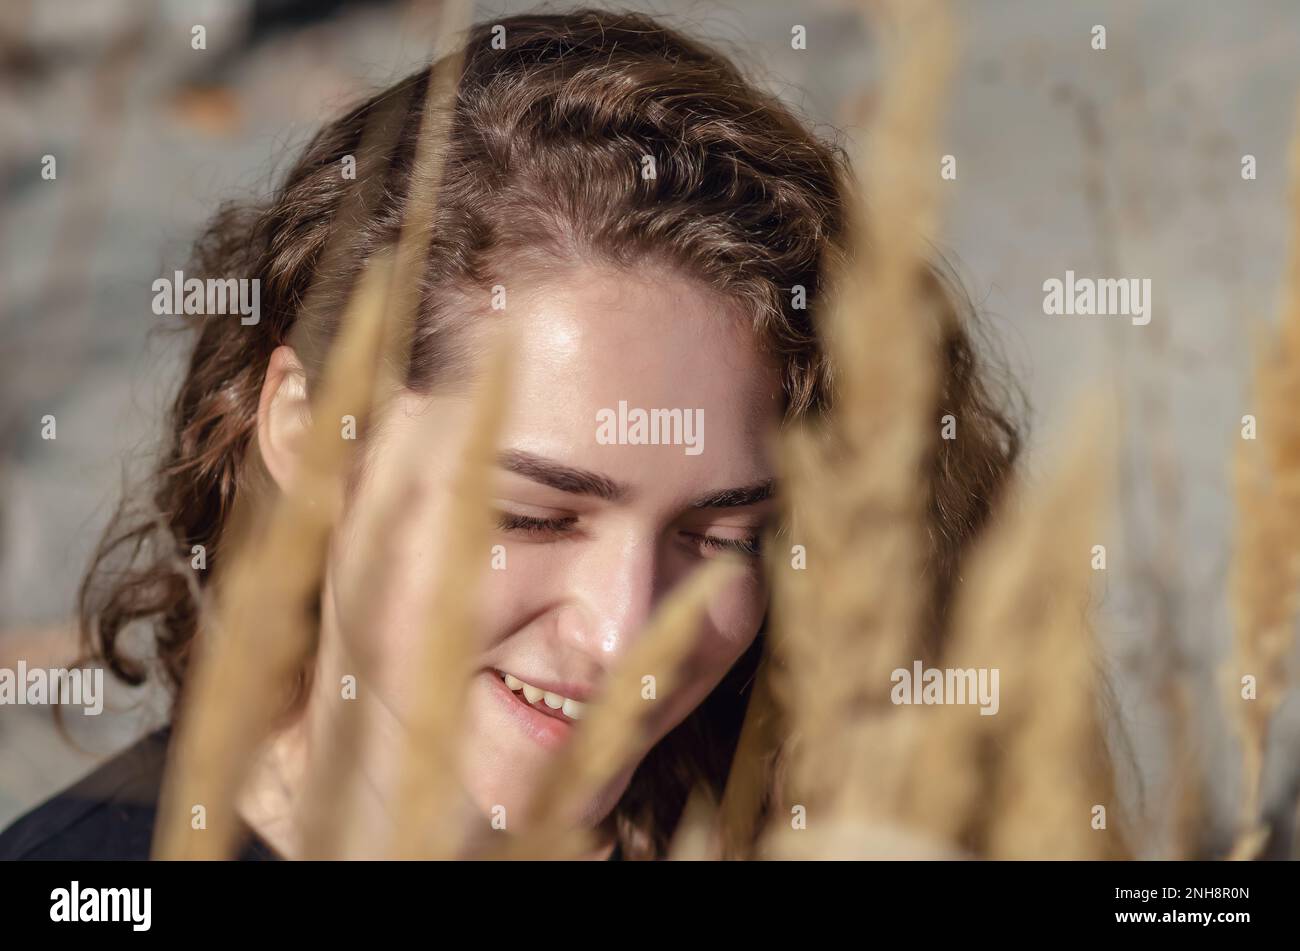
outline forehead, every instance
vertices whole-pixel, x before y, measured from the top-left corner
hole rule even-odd
[[[585,266],[525,288],[508,300],[508,319],[516,342],[511,411],[505,434],[510,445],[542,453],[604,460],[612,475],[620,460],[643,462],[650,458],[680,461],[680,446],[606,446],[596,442],[597,414],[625,403],[629,409],[700,411],[704,424],[704,451],[696,458],[702,466],[724,467],[737,475],[761,475],[756,458],[770,427],[780,418],[781,400],[779,367],[761,353],[748,317],[736,304],[669,269],[634,272],[609,267]]]

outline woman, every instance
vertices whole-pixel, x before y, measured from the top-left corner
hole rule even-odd
[[[758,542],[776,509],[769,431],[829,406],[829,369],[814,324],[828,259],[844,244],[847,166],[839,149],[820,140],[779,101],[753,87],[722,55],[644,16],[585,11],[561,16],[518,16],[476,26],[468,38],[402,398],[365,434],[362,455],[373,462],[420,424],[430,433],[424,496],[412,505],[444,505],[454,462],[443,452],[467,427],[469,372],[495,319],[491,296],[505,292],[517,359],[494,487],[507,570],[484,573],[485,643],[465,705],[465,788],[481,814],[520,815],[544,768],[663,596],[710,557],[738,552],[749,565],[706,609],[682,687],[657,707],[643,755],[582,810],[601,845],[592,857],[662,855],[691,788],[722,790],[762,645],[767,599]],[[397,110],[399,131],[382,164],[382,186],[357,231],[351,272],[398,237],[429,74],[417,73],[325,127],[264,206],[223,210],[199,245],[190,276],[254,278],[261,282],[260,321],[249,327],[227,317],[203,317],[151,489],[156,514],[137,520],[125,505],[106,535],[82,589],[83,633],[96,655],[127,683],[141,684],[151,668],[119,643],[127,624],[153,624],[158,666],[175,695],[184,690],[198,618],[193,581],[175,555],[202,544],[210,563],[201,586],[220,568],[231,508],[240,493],[291,491],[320,358],[291,342],[331,340],[336,327],[301,303],[317,279],[331,225],[367,176],[343,174],[379,109]],[[363,466],[336,529],[321,590],[319,644],[301,696],[260,762],[239,808],[252,833],[249,857],[303,855],[301,802],[351,658],[362,645],[378,665],[367,685],[382,712],[366,750],[363,813],[382,817],[412,689],[399,675],[421,628],[419,594],[438,540],[400,537],[390,549],[382,616],[357,617],[365,555],[346,543],[368,488]],[[961,549],[982,523],[1019,450],[1016,429],[991,401],[960,319],[945,330],[942,407],[963,419],[963,440],[936,442],[931,488],[933,613],[940,624]],[[11,828],[0,842],[5,857],[145,855],[166,730]],[[658,410],[677,427],[653,441],[628,434],[628,414]],[[930,277],[951,312],[970,308],[950,283]],[[132,789],[134,808],[122,809],[110,789]],[[124,553],[135,561],[129,574],[109,572]]]

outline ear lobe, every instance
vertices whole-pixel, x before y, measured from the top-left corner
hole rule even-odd
[[[274,351],[269,361],[259,400],[256,429],[259,452],[270,475],[282,492],[289,491],[298,467],[303,437],[309,429],[311,419],[305,372],[293,349],[282,345]]]

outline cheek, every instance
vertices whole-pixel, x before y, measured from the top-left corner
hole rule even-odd
[[[365,673],[365,679],[390,701],[418,686],[409,684],[402,674],[419,668],[428,635],[432,608],[433,579],[438,577],[440,549],[436,527],[446,505],[438,500],[408,506],[404,515],[383,538],[368,547],[360,533],[359,509],[353,509],[339,529],[332,545],[329,566],[326,610],[333,610],[333,630],[347,659]]]
[[[347,494],[342,520],[331,537],[325,610],[333,613],[322,636],[332,633],[352,660],[386,691],[401,681],[396,675],[419,660],[429,628],[434,580],[442,576],[441,558],[459,556],[445,551],[445,528],[454,501],[451,492],[458,456],[444,447],[462,445],[471,419],[467,403],[456,400],[432,400],[414,396],[397,402],[383,424],[375,426]]]
[[[506,545],[504,559],[499,560],[481,576],[479,610],[485,647],[495,646],[534,618],[537,612],[554,601],[556,593],[563,589],[557,574],[563,574],[563,560],[557,557],[534,557],[532,553]]]
[[[757,568],[750,577],[739,579],[718,595],[705,613],[693,651],[687,661],[681,687],[653,731],[660,737],[678,724],[707,697],[736,662],[753,643],[765,616],[767,607],[767,591]]]
[[[768,594],[760,569],[756,567],[744,577],[736,580],[719,593],[706,611],[704,623],[705,629],[699,648],[701,660],[725,665],[719,676],[752,644],[766,613]]]

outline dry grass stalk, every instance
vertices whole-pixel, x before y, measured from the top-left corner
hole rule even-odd
[[[347,621],[357,625],[383,623],[393,564],[422,539],[444,537],[440,565],[465,563],[464,553],[483,547],[481,520],[474,516],[487,506],[481,488],[489,484],[482,439],[497,432],[507,390],[507,338],[485,362],[487,371],[471,436],[472,448],[457,447],[458,458],[470,452],[474,461],[464,463],[455,483],[462,516],[471,520],[466,537],[463,525],[448,536],[437,505],[422,504],[428,447],[438,442],[432,431],[440,422],[437,413],[428,413],[402,439],[391,443],[383,458],[371,466],[365,496],[356,501],[356,526],[351,543],[369,553],[359,581],[350,593],[354,601]],[[370,684],[381,659],[374,655],[374,640],[362,638],[347,642],[348,668],[358,680],[357,702],[339,704],[327,753],[312,764],[317,768],[308,788],[306,851],[309,857],[333,857],[373,853],[374,844],[349,812],[349,797],[359,775],[369,715],[374,709]],[[464,629],[430,628],[426,636],[437,641],[450,636],[451,645],[421,644],[426,653],[440,654],[449,649],[455,656],[448,661],[464,667],[461,646],[473,645],[472,626]],[[453,805],[430,809],[435,814],[451,813]],[[421,694],[427,690],[428,678],[419,672]],[[443,751],[450,740],[446,737],[433,745]],[[435,656],[418,669],[444,662]],[[445,600],[453,596],[441,588],[435,596]],[[426,718],[434,713],[423,707],[417,716]],[[442,786],[429,790],[429,796],[437,796]],[[464,485],[473,487],[472,497],[465,494]],[[437,578],[429,578],[431,589],[439,585]],[[463,605],[453,612],[464,619]],[[462,598],[468,599],[473,591],[466,588]],[[445,724],[449,730],[455,723],[455,716]],[[469,572],[471,586],[478,577]]]
[[[806,548],[807,569],[777,571],[774,613],[775,650],[785,668],[775,686],[797,741],[791,760],[792,795],[824,821],[835,812],[879,822],[892,813],[900,779],[898,728],[903,718],[889,700],[890,672],[916,657],[925,498],[923,458],[932,437],[935,382],[933,335],[919,297],[919,281],[925,261],[923,235],[933,226],[937,121],[952,57],[950,24],[941,3],[885,4],[899,32],[896,54],[886,77],[866,163],[865,191],[855,204],[853,232],[860,254],[834,276],[837,292],[829,308],[828,344],[838,372],[835,414],[827,432],[794,431],[783,441],[784,479],[797,530],[790,540]],[[776,809],[778,822],[793,801]]]
[[[697,787],[689,798],[674,834],[667,858],[671,861],[701,861],[716,860],[722,857],[722,844],[718,835],[721,824],[717,804],[707,792]]]
[[[204,633],[178,720],[178,734],[164,784],[154,854],[163,859],[228,857],[237,843],[236,798],[254,758],[286,696],[286,689],[309,656],[315,634],[309,607],[321,579],[326,541],[337,516],[350,455],[350,442],[339,437],[338,419],[368,405],[378,362],[389,260],[383,256],[370,262],[350,303],[313,407],[313,416],[294,490],[277,498],[263,532],[247,532],[218,584],[215,626]],[[206,812],[206,829],[191,828],[192,810],[201,804]]]
[[[397,249],[397,262],[390,291],[395,316],[388,324],[385,346],[387,377],[378,396],[381,400],[404,382],[403,375],[410,349],[411,337],[421,302],[422,281],[434,228],[437,193],[441,183],[455,104],[464,63],[464,36],[470,24],[471,5],[463,0],[445,0],[439,12],[437,37],[439,50],[446,56],[436,54],[432,65],[408,182],[408,194]]]
[[[460,0],[441,5],[436,36],[441,47],[451,47],[445,57],[434,54],[410,179],[409,192],[388,289],[389,311],[385,319],[381,366],[373,396],[374,413],[383,413],[400,389],[418,307],[422,272],[429,248],[456,92],[464,60],[463,35],[469,20],[468,4]],[[304,851],[309,859],[347,855],[356,846],[345,841],[349,833],[363,834],[348,814],[350,793],[354,788],[370,703],[365,686],[376,661],[363,652],[369,642],[351,645],[360,703],[343,705],[334,718],[327,754],[314,759],[304,810]],[[379,617],[385,579],[406,519],[407,504],[421,469],[416,456],[422,444],[417,435],[398,456],[397,463],[372,470],[369,504],[359,507],[356,543],[374,556],[367,561],[358,616]],[[382,186],[383,175],[366,175],[363,188],[354,189],[350,196],[363,209],[368,188]],[[382,132],[374,137],[386,151],[400,130],[377,120]],[[400,114],[400,96],[385,104],[390,113]]]
[[[1118,858],[1124,854],[1098,706],[1096,645],[1085,613],[1092,581],[1091,548],[1102,536],[1102,518],[1111,496],[1116,444],[1106,421],[1113,416],[1094,405],[1083,411],[1067,431],[1079,434],[1054,472],[1009,511],[1004,510],[975,554],[958,603],[946,667],[999,669],[1000,710],[986,717],[975,706],[939,706],[919,745],[909,800],[914,824],[981,856],[996,858]],[[1106,829],[1092,828],[1092,808],[1099,805],[1106,809]]]
[[[756,672],[742,728],[717,814],[720,857],[728,860],[752,858],[762,826],[762,818],[769,799],[780,786],[778,771],[781,739],[784,732],[781,712],[773,696],[771,654],[765,654]]]
[[[1251,858],[1263,843],[1260,794],[1269,723],[1280,698],[1281,669],[1291,637],[1292,617],[1289,572],[1281,556],[1292,542],[1274,506],[1267,465],[1259,456],[1259,447],[1252,447],[1244,440],[1234,455],[1234,475],[1237,516],[1230,583],[1234,626],[1234,650],[1224,674],[1226,701],[1234,715],[1242,745],[1243,787],[1238,838],[1234,846],[1234,858]],[[1263,428],[1272,422],[1262,409],[1269,404],[1261,392],[1265,387],[1265,368],[1261,366],[1256,391],[1261,396],[1257,418]],[[1242,678],[1248,675],[1256,679],[1257,698],[1249,701],[1242,698]]]
[[[1014,520],[968,585],[977,595],[970,634],[986,661],[993,656],[1010,668],[1020,713],[994,785],[998,802],[976,803],[981,784],[980,737],[990,719],[968,705],[931,716],[890,703],[890,672],[920,656],[916,635],[924,497],[919,471],[930,434],[935,359],[918,281],[935,218],[934,176],[931,169],[936,119],[951,57],[948,24],[937,7],[886,7],[899,35],[898,65],[887,76],[865,178],[871,209],[860,206],[855,233],[865,244],[867,265],[846,272],[831,313],[831,349],[840,373],[834,422],[826,434],[795,433],[786,443],[787,483],[809,557],[808,568],[779,575],[777,612],[781,655],[789,666],[781,683],[798,742],[794,789],[805,801],[828,802],[830,814],[814,837],[781,831],[768,841],[769,855],[951,854],[974,810],[983,807],[987,848],[996,855],[1116,855],[1115,835],[1091,829],[1089,806],[1114,803],[1096,706],[1092,641],[1082,614],[1090,579],[1086,555],[1109,472],[1088,456],[1073,456],[1057,481],[1032,499],[1031,511],[1048,521]],[[943,805],[913,798],[918,774]],[[918,747],[926,749],[928,768],[907,768]],[[1085,453],[1104,442],[1094,419]],[[922,732],[944,718],[954,721],[949,731]],[[1054,598],[1040,597],[1046,579]],[[1069,524],[1049,520],[1066,512]],[[952,765],[970,757],[969,770]]]
[[[528,831],[497,852],[507,858],[565,858],[580,855],[594,847],[589,831],[575,826],[580,806],[600,792],[639,755],[646,751],[645,725],[649,704],[663,701],[678,689],[681,669],[693,646],[702,612],[720,589],[741,570],[731,559],[719,558],[699,570],[666,597],[618,667],[610,673],[572,737],[551,762],[532,799],[527,820]],[[654,676],[656,701],[643,699],[643,677]]]
[[[795,829],[788,826],[774,826],[762,843],[756,857],[765,860],[813,860],[850,861],[868,857],[874,860],[961,860],[969,857],[945,843],[926,836],[893,820],[875,822],[852,816],[845,810],[828,819],[804,829]]]
[[[433,189],[414,191],[407,226],[399,243],[397,268],[385,259],[373,262],[347,306],[340,340],[330,354],[299,485],[274,507],[266,538],[255,553],[237,547],[228,578],[221,585],[219,635],[209,661],[195,664],[194,683],[182,714],[175,761],[169,767],[156,849],[160,857],[225,857],[233,847],[236,825],[234,802],[261,740],[265,738],[284,686],[308,658],[315,637],[302,608],[320,583],[324,555],[346,475],[348,455],[331,422],[349,414],[368,419],[374,396],[392,389],[392,378],[383,381],[378,371],[379,356],[387,354],[386,366],[401,365],[392,355],[403,346],[413,304],[405,295],[427,249],[427,226],[432,217]],[[379,175],[363,174],[361,185],[350,194],[321,261],[324,278],[313,285],[303,305],[307,316],[335,305],[350,246],[382,182]],[[388,103],[368,125],[362,145],[361,170],[374,170],[397,134],[398,103]],[[425,126],[446,109],[448,84],[453,95],[459,62],[455,59],[431,80]],[[424,126],[414,182],[437,181],[443,149]],[[338,805],[327,800],[308,810],[308,844],[318,842]],[[205,804],[211,836],[197,837],[187,827],[192,804]],[[358,733],[341,735],[331,758],[317,770],[337,771]],[[383,291],[402,288],[398,320],[383,320]],[[280,635],[265,638],[276,650],[257,652],[249,640],[269,619]],[[452,3],[445,10],[447,25],[467,20],[464,3]],[[316,343],[295,332],[293,342],[305,351]],[[313,783],[313,789],[343,789],[339,784]],[[248,672],[255,670],[261,674],[251,683]]]
[[[366,493],[355,501],[355,528],[349,543],[368,553],[359,581],[349,593],[350,612],[344,623],[358,625],[383,623],[393,566],[402,552],[411,550],[415,540],[442,536],[444,528],[431,519],[438,509],[415,504],[421,494],[428,446],[436,442],[429,432],[438,422],[437,414],[429,413],[403,440],[393,442],[383,458],[375,461],[367,476]],[[373,726],[373,673],[381,664],[372,638],[357,638],[346,641],[347,668],[357,679],[357,700],[336,705],[323,756],[313,758],[304,811],[304,852],[308,858],[330,858],[374,854],[375,843],[350,812],[350,799],[360,775],[367,726]],[[500,369],[489,371],[496,378],[485,400],[502,399]],[[456,561],[462,561],[463,552],[456,552]],[[494,403],[489,413],[498,413]]]
[[[1293,648],[1300,583],[1300,417],[1294,410],[1300,403],[1300,121],[1291,148],[1290,186],[1293,227],[1276,347],[1258,357],[1252,395],[1258,438],[1239,440],[1233,459],[1237,518],[1230,586],[1235,635],[1233,656],[1224,672],[1228,701],[1235,716],[1243,746],[1243,793],[1239,837],[1232,855],[1238,858],[1254,857],[1268,835],[1261,825],[1261,791],[1264,759],[1271,722],[1287,688],[1287,660]],[[1256,699],[1244,700],[1242,677],[1255,677]]]
[[[1201,844],[1204,833],[1204,816],[1207,809],[1202,762],[1198,753],[1197,732],[1195,726],[1194,689],[1186,670],[1180,668],[1164,673],[1155,688],[1165,717],[1167,742],[1167,772],[1162,801],[1173,804],[1165,832],[1167,843],[1163,849],[1164,858],[1172,860],[1191,860],[1205,858]],[[1161,640],[1165,644],[1172,644],[1172,638]]]
[[[394,817],[395,837],[392,853],[401,858],[453,857],[461,851],[468,829],[462,818],[468,814],[460,780],[461,717],[478,647],[477,594],[488,556],[493,523],[491,516],[491,473],[495,463],[499,433],[508,403],[509,334],[499,333],[476,401],[469,436],[457,456],[462,460],[452,484],[453,504],[441,530],[443,538],[438,577],[431,579],[433,592],[422,660],[415,668],[421,684],[420,700],[404,722],[405,749]]]

